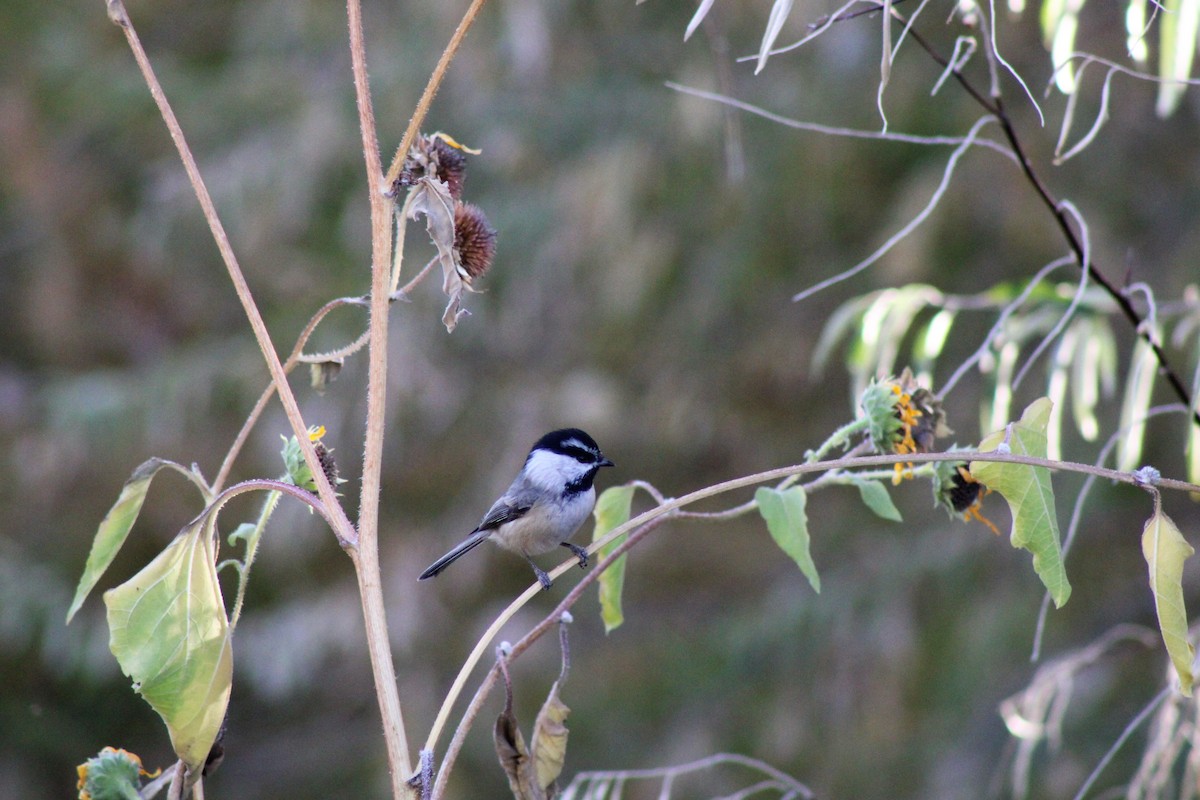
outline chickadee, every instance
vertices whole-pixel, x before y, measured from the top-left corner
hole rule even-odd
[[[520,472],[506,491],[492,506],[474,531],[462,542],[436,561],[419,576],[420,581],[436,576],[450,564],[487,539],[491,539],[504,548],[523,555],[530,564],[544,589],[551,588],[552,583],[547,573],[537,566],[529,556],[549,552],[560,545],[571,550],[577,557],[581,568],[586,568],[589,559],[586,550],[568,541],[591,513],[595,504],[594,478],[600,468],[614,466],[588,434],[576,427],[548,432],[533,445]]]

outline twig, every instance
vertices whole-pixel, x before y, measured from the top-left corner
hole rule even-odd
[[[959,70],[951,69],[952,76],[978,104],[995,116],[1017,159],[1023,173],[1039,198],[1053,216],[1077,263],[1109,295],[1137,333],[1151,348],[1159,365],[1159,371],[1178,398],[1190,409],[1194,424],[1200,424],[1200,409],[1194,406],[1190,393],[1171,364],[1164,350],[1143,327],[1143,320],[1127,295],[1110,282],[1091,260],[1083,243],[1072,228],[1070,217],[1065,207],[1050,191],[1033,166],[1023,146],[999,94],[990,100],[979,92]],[[949,62],[922,36],[915,29],[909,28],[911,36],[930,57],[943,68],[950,68]],[[904,16],[892,9],[892,17],[903,24],[907,24]]]
[[[423,123],[433,99],[439,89],[447,68],[486,0],[473,0],[453,34],[447,46],[443,52],[419,100],[385,178],[384,189],[390,190],[401,169],[420,127]]]
[[[307,428],[265,324],[253,298],[208,191],[173,110],[156,76],[121,0],[107,0],[108,13],[111,20],[121,28],[178,152],[209,227],[268,368],[293,431],[300,443],[301,450],[315,478],[319,494],[329,513],[328,518],[336,536],[343,546],[357,537],[354,529],[337,499],[336,493],[321,469],[312,444],[305,435]]]
[[[218,492],[228,478],[232,466],[275,391],[275,385],[273,381],[263,391],[226,454],[213,485]],[[336,299],[327,303],[315,312],[298,337],[291,353],[283,365],[285,374],[290,374],[296,363],[306,361],[303,349],[317,326],[329,312],[343,305],[363,305],[363,298],[344,297]],[[346,355],[360,348],[367,338],[365,334],[353,343],[331,354],[326,354],[326,359]]]
[[[586,574],[557,607],[513,647],[512,658],[523,652],[575,603],[584,590],[618,557],[627,551],[660,523],[679,516],[678,510],[699,501],[735,490],[804,474],[890,465],[958,461],[981,461],[1016,464],[1091,475],[1104,479],[1139,486],[1143,485],[1135,474],[1091,465],[1006,453],[961,450],[952,452],[879,455],[851,457],[822,462],[812,462],[773,469],[715,484],[666,502],[631,519],[588,547],[589,553],[594,553],[620,537],[627,536],[595,569]],[[443,703],[424,747],[428,751],[434,750],[452,706],[457,700],[469,676],[500,629],[531,599],[540,592],[540,585],[535,583],[505,608],[480,639],[462,666]],[[494,683],[496,674],[494,669],[488,673],[464,717],[474,718],[481,703]],[[441,767],[433,797],[439,797],[453,761],[451,757],[462,745],[453,743]],[[1162,478],[1155,488],[1192,492],[1200,491],[1200,487],[1178,480]],[[556,578],[575,565],[573,557],[550,572]],[[453,738],[458,741],[465,735],[461,723]]]

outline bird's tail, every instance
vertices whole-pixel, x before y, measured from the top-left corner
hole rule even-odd
[[[474,548],[487,539],[490,531],[479,531],[474,533],[432,564],[419,576],[419,580],[427,579],[437,575],[453,562]]]

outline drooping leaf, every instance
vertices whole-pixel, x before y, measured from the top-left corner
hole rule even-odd
[[[1127,35],[1126,46],[1130,55],[1137,63],[1142,64],[1147,60],[1148,52],[1146,41],[1147,26],[1146,21],[1147,0],[1130,0],[1126,8],[1125,22]]]
[[[1191,696],[1193,683],[1192,664],[1195,654],[1188,638],[1188,619],[1184,603],[1182,576],[1185,560],[1196,552],[1182,535],[1173,521],[1159,509],[1146,523],[1142,537],[1142,549],[1149,568],[1149,583],[1154,599],[1160,630],[1169,656],[1179,678],[1182,693]]]
[[[595,524],[593,541],[597,541],[629,520],[634,486],[614,486],[604,491],[598,499],[594,510]],[[598,577],[598,588],[601,612],[607,634],[623,624],[622,593],[627,556],[622,555]],[[626,536],[620,536],[600,549],[597,555],[601,561],[625,541]]]
[[[410,191],[409,217],[415,220],[421,215],[425,215],[427,231],[438,252],[438,258],[443,277],[443,290],[447,296],[448,303],[443,316],[443,322],[449,332],[453,331],[459,319],[468,312],[462,308],[462,295],[471,288],[467,275],[460,263],[455,251],[455,202],[446,183],[434,177],[426,176],[419,179]]]
[[[887,489],[882,482],[874,480],[856,480],[855,484],[859,490],[864,505],[878,516],[884,519],[897,522],[902,522],[902,516],[894,504]]]
[[[493,733],[494,746],[501,765],[508,779],[511,792],[515,800],[541,800],[542,796],[536,783],[536,769],[527,747],[510,702],[497,718]]]
[[[176,463],[158,458],[151,458],[136,468],[124,485],[117,500],[100,523],[74,597],[66,616],[68,624],[116,556],[139,515],[151,482],[163,467],[170,467],[194,479],[193,473]]]
[[[1178,106],[1187,87],[1185,81],[1189,78],[1197,44],[1197,35],[1200,30],[1200,0],[1163,0],[1160,13],[1159,56],[1159,77],[1163,80],[1159,85],[1156,112],[1162,119],[1170,116]]]
[[[1018,464],[972,461],[969,467],[970,473],[982,484],[1003,496],[1010,508],[1013,520],[1010,539],[1013,546],[1027,549],[1032,554],[1034,570],[1045,585],[1057,608],[1067,603],[1071,590],[1064,567],[1049,469]],[[983,452],[994,451],[1007,437],[1012,454],[1046,457],[1046,427],[1050,417],[1051,405],[1049,399],[1041,398],[1028,406],[1019,421],[985,438],[978,449]]]
[[[1141,458],[1144,438],[1146,413],[1150,405],[1155,377],[1157,372],[1157,360],[1152,347],[1143,338],[1139,338],[1134,348],[1126,384],[1119,422],[1121,434],[1117,447],[1117,469],[1128,472],[1137,468]]]
[[[774,0],[762,40],[754,73],[757,74],[762,71],[778,36],[791,11],[793,0]]]
[[[560,681],[555,681],[547,698],[538,714],[532,739],[532,752],[535,765],[538,786],[544,790],[553,785],[561,773],[564,765],[569,732],[565,723],[570,710],[560,698]]]
[[[687,27],[684,37],[684,41],[688,40],[703,21],[711,9],[716,0],[702,0]]]
[[[210,511],[182,530],[171,544],[136,575],[104,595],[110,631],[110,648],[125,674],[133,679],[135,689],[165,721],[175,752],[193,773],[202,767],[224,719],[232,682],[232,653],[228,622],[215,569],[214,514]]]
[[[810,540],[807,526],[806,505],[806,493],[802,487],[796,486],[782,491],[767,487],[759,487],[755,496],[759,511],[766,523],[771,536],[784,552],[795,561],[816,592],[820,593],[820,578],[810,553]]]
[[[1110,396],[1115,385],[1116,371],[1116,343],[1110,326],[1102,319],[1085,317],[1076,324],[1080,332],[1080,348],[1072,362],[1072,412],[1080,435],[1087,441],[1094,441],[1099,433],[1100,427],[1095,411],[1101,395]]]
[[[918,338],[917,345],[914,350],[913,368],[917,375],[917,380],[923,385],[931,387],[933,368],[943,349],[958,312],[952,310],[942,309],[935,314],[925,326]]]

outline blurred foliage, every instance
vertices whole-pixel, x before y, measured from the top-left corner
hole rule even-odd
[[[416,572],[470,528],[540,432],[565,424],[585,426],[621,466],[613,480],[648,479],[669,495],[757,469],[795,462],[845,420],[857,391],[833,368],[813,374],[812,349],[834,309],[870,291],[919,283],[961,296],[1027,277],[1063,251],[1055,229],[1009,162],[983,149],[967,154],[934,216],[864,276],[796,305],[792,294],[861,260],[923,207],[941,176],[947,150],[805,134],[664,89],[664,80],[717,89],[795,118],[877,128],[878,25],[864,17],[771,62],[761,75],[731,57],[756,53],[771,4],[718,2],[691,40],[682,39],[694,9],[663,2],[598,4],[497,0],[471,32],[436,101],[429,124],[476,146],[466,189],[500,233],[496,262],[452,337],[439,324],[444,300],[430,283],[393,311],[392,377],[383,518],[386,595],[407,724],[421,734],[473,640],[527,579],[527,569],[500,552],[469,560],[434,585],[416,585]],[[151,455],[197,465],[211,478],[267,376],[167,135],[103,3],[9,1],[0,8],[0,259],[0,426],[8,485],[0,513],[0,797],[69,796],[79,762],[109,743],[140,753],[150,771],[171,759],[158,719],[129,689],[110,653],[100,603],[86,603],[69,629],[61,625],[94,531],[133,468]],[[877,521],[852,492],[825,492],[807,508],[823,591],[818,598],[755,520],[659,531],[629,556],[622,627],[606,638],[594,599],[581,605],[572,634],[571,737],[564,777],[582,770],[660,767],[724,751],[753,753],[829,797],[973,798],[1006,791],[1010,741],[997,707],[1031,680],[1029,653],[1041,590],[1025,556],[930,508],[926,487],[894,493],[906,525]],[[287,350],[310,314],[329,298],[365,291],[370,244],[343,8],[301,0],[134,3],[128,9],[172,99],[279,350]],[[236,665],[223,769],[207,782],[212,798],[383,796],[384,753],[351,567],[327,531],[301,507],[284,503],[266,533],[235,643]],[[1170,298],[1195,279],[1200,188],[1189,166],[1200,158],[1194,92],[1166,122],[1156,119],[1154,86],[1117,80],[1108,124],[1086,152],[1053,169],[1053,143],[1007,78],[1008,103],[1040,169],[1088,218],[1095,261],[1113,277],[1128,272]],[[1084,532],[1067,562],[1073,601],[1048,619],[1047,653],[1073,652],[1115,623],[1156,621],[1136,532],[1148,513],[1142,493],[1124,486],[1090,493]],[[1163,653],[1124,646],[1087,667],[1054,758],[1034,758],[1030,797],[1068,797],[1163,680]],[[390,150],[464,4],[367,4],[368,55],[382,142]],[[962,134],[979,113],[952,85],[928,97],[939,69],[911,47],[898,55],[884,98],[891,130]],[[353,358],[322,396],[295,382],[308,419],[328,426],[353,517],[366,366]],[[194,514],[192,488],[171,477],[156,486],[109,574],[114,584],[137,572]],[[1002,52],[1035,88],[1052,79],[1037,19],[998,20]],[[483,730],[470,737],[451,791],[500,796],[506,783]],[[993,320],[973,313],[955,321],[932,372],[935,386],[978,347]],[[556,649],[544,646],[512,665],[521,720],[558,670]],[[236,467],[234,478],[274,475],[283,415],[271,409]],[[1179,475],[1183,423],[1167,416],[1147,423],[1143,459]],[[978,441],[977,410],[992,390],[971,374],[945,403],[960,442]],[[1124,52],[1122,15],[1089,7],[1078,38],[1100,54]],[[345,309],[319,330],[314,350],[346,342],[363,328],[362,311]],[[922,18],[922,31],[948,54],[956,33],[943,8]],[[780,39],[797,38],[832,6],[797,3]],[[1186,537],[1200,522],[1196,509],[1170,497],[1170,514]],[[547,596],[517,616],[506,636],[516,637],[557,600]],[[1064,430],[1062,454],[1091,461],[1096,447]],[[1133,334],[1114,325],[1119,375],[1127,374]],[[1104,778],[1131,774],[1137,747],[1119,752]],[[1117,428],[1117,404],[1096,403],[1099,432]],[[233,500],[227,528],[257,513],[253,502]],[[411,235],[409,275],[434,253]],[[1056,476],[1057,497],[1074,498],[1081,481]],[[1196,608],[1194,564],[1184,568],[1184,594]],[[1013,407],[1047,392],[1031,378]],[[1085,90],[1079,114],[1101,102]]]

